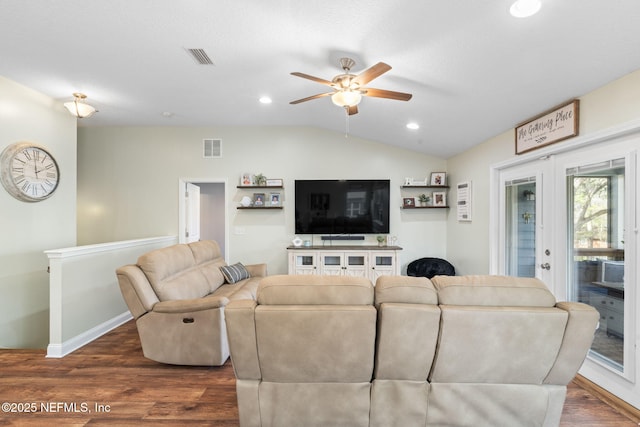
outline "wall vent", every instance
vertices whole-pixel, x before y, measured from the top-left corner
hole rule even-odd
[[[222,158],[222,144],[221,139],[203,139],[203,158]]]
[[[190,55],[198,64],[203,65],[214,65],[214,64],[204,49],[198,48],[185,48]]]

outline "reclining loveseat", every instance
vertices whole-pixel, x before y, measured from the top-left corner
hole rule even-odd
[[[208,240],[185,244],[179,244],[152,251],[139,257],[136,264],[119,267],[116,272],[121,291],[127,305],[135,320],[145,357],[163,363],[181,365],[219,366],[225,363],[229,356],[224,314],[225,306],[231,301],[238,299],[255,299],[258,283],[267,273],[266,264],[228,266],[221,254],[218,242]]]
[[[229,302],[226,313],[231,356],[235,373],[241,427],[356,426],[386,427],[393,426],[558,426],[568,384],[580,368],[592,341],[599,315],[594,308],[580,303],[556,302],[554,297],[540,280],[497,276],[437,276],[430,280],[424,277],[384,276],[377,280],[375,289],[369,279],[352,277],[290,275],[265,277],[259,285],[256,301],[246,300]]]

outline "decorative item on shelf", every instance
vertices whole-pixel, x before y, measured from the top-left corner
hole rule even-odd
[[[533,191],[529,190],[525,190],[523,193],[524,199],[530,201],[534,201],[535,199],[535,194]]]
[[[427,206],[427,205],[431,199],[431,197],[423,193],[418,196],[418,201],[420,202],[420,206],[424,206],[423,207]]]
[[[404,183],[405,186],[411,186],[413,181],[413,178],[410,177],[406,177]]]
[[[271,192],[269,196],[269,202],[270,206],[280,206],[281,204],[281,196],[280,192]]]
[[[258,207],[263,207],[265,204],[265,193],[254,193],[253,196],[253,206]]]
[[[251,206],[252,202],[251,198],[247,196],[243,196],[240,202],[240,203],[243,207],[247,207]]]
[[[302,246],[303,242],[300,238],[296,236],[292,241],[292,243],[295,247],[299,247]]]
[[[241,176],[240,185],[243,186],[252,186],[254,181],[254,177],[253,174],[249,173],[243,173]]]
[[[271,187],[282,187],[283,185],[283,179],[266,179],[266,186]]]
[[[446,205],[446,192],[434,192],[433,194],[434,206],[441,207],[445,207]]]
[[[446,173],[444,172],[432,172],[430,176],[430,178],[429,185],[434,186],[446,186]]]
[[[387,241],[387,245],[390,246],[395,246],[397,242],[397,236],[392,235],[388,235],[386,239]]]
[[[261,173],[254,175],[254,179],[255,185],[260,186],[266,186],[267,178]]]
[[[415,198],[413,197],[404,197],[403,200],[403,208],[415,208]]]
[[[382,235],[378,235],[376,238],[377,242],[378,242],[378,246],[382,247],[385,246],[387,239],[386,237]]]

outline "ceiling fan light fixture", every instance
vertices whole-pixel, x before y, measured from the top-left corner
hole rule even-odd
[[[332,102],[336,105],[342,107],[349,107],[354,106],[359,104],[362,98],[362,94],[358,91],[342,90],[338,91],[331,96]]]
[[[540,10],[541,6],[541,0],[517,0],[511,5],[510,12],[513,17],[523,18],[531,16],[535,14]]]
[[[86,99],[86,95],[79,93],[73,93],[74,100],[63,104],[66,109],[74,116],[78,118],[87,118],[92,116],[97,110],[92,106],[88,104],[84,101]]]

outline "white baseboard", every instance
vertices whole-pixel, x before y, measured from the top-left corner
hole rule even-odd
[[[130,312],[128,311],[102,323],[60,344],[54,344],[50,343],[47,348],[47,353],[46,357],[51,358],[61,358],[96,339],[133,318]]]

